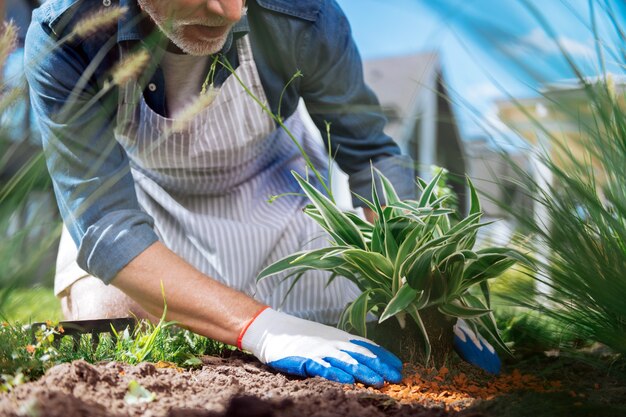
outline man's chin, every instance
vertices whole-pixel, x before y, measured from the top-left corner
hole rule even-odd
[[[186,54],[196,56],[206,56],[214,54],[221,51],[226,41],[228,34],[218,39],[210,40],[204,40],[192,41],[185,39],[177,39],[174,37],[170,37],[171,42],[181,51]]]

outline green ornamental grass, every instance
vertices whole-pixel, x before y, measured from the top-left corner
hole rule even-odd
[[[524,194],[534,202],[535,210],[543,214],[531,215],[522,207],[494,199],[519,224],[521,233],[530,238],[521,240],[526,251],[542,255],[537,257],[537,271],[532,275],[546,291],[538,297],[531,293],[512,293],[508,298],[509,304],[526,307],[549,319],[558,330],[562,348],[576,349],[579,341],[596,341],[624,356],[626,352],[626,65],[626,28],[623,2],[591,0],[570,9],[569,19],[579,19],[586,29],[585,37],[591,41],[595,54],[581,60],[561,43],[561,34],[553,25],[550,17],[538,3],[527,0],[517,0],[532,22],[538,25],[549,40],[549,46],[555,48],[572,79],[567,90],[537,88],[538,101],[544,104],[549,114],[559,116],[551,120],[538,117],[510,96],[538,136],[545,138],[545,143],[535,146],[532,153],[549,175],[550,181],[541,181],[526,168],[508,161],[515,170],[514,180]],[[540,67],[498,48],[494,41],[512,33],[506,24],[468,17],[468,24],[463,36],[468,39],[474,38],[493,46],[490,50],[498,59],[509,63],[509,68],[518,71],[538,85],[545,85],[546,78]],[[561,132],[569,130],[576,133],[565,137]],[[433,2],[435,11],[441,3]],[[531,49],[529,55],[540,52]]]
[[[544,253],[536,279],[549,290],[538,299],[520,294],[509,300],[542,313],[558,322],[569,340],[589,340],[601,342],[622,355],[626,353],[626,231],[626,117],[619,101],[624,102],[624,94],[615,98],[609,84],[604,80],[594,85],[587,80],[581,80],[581,86],[589,100],[591,113],[590,119],[577,118],[582,135],[579,144],[585,157],[572,153],[566,144],[551,135],[551,143],[558,149],[557,156],[542,153],[539,157],[553,177],[552,185],[540,185],[532,175],[517,167],[517,172],[523,189],[545,210],[547,221],[521,213],[518,207],[502,205],[534,239],[527,241],[527,249]],[[554,102],[562,112],[570,111],[564,103]]]

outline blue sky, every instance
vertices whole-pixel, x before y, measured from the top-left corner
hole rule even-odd
[[[481,124],[497,123],[494,100],[511,95],[515,97],[536,96],[539,88],[546,83],[573,78],[574,74],[563,59],[559,46],[567,50],[585,74],[590,76],[599,74],[599,68],[588,0],[526,0],[530,7],[524,7],[524,0],[337,0],[350,20],[354,37],[364,59],[433,50],[440,52],[445,79],[452,90],[476,109],[470,112],[465,104],[454,107],[460,123],[461,133],[465,140],[484,135]],[[595,13],[599,36],[602,41],[608,72],[625,74],[624,59],[613,58],[610,52],[624,55],[624,42],[617,42],[612,24],[601,6],[608,2],[622,29],[626,29],[626,7],[623,0],[596,0]],[[554,33],[549,34],[539,22],[544,18]],[[534,7],[541,17],[531,14]]]

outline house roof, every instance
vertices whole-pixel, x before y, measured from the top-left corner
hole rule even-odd
[[[363,65],[365,81],[376,93],[389,120],[388,133],[393,136],[404,121],[414,116],[420,95],[425,91],[436,93],[436,82],[440,69],[439,55],[433,52],[396,56],[366,60]]]
[[[460,138],[454,115],[447,97],[448,92],[443,78],[439,55],[434,52],[419,53],[364,61],[364,74],[366,83],[375,91],[388,118],[388,123],[384,131],[396,140],[404,152],[413,158],[420,176],[429,178],[431,165],[437,165],[447,168],[451,175],[462,177],[466,170],[464,146]],[[459,197],[459,209],[466,212],[465,186],[460,182],[452,184]]]

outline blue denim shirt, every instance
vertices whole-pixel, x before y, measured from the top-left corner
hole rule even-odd
[[[61,214],[78,248],[78,264],[89,273],[108,282],[130,261],[157,240],[152,219],[138,205],[127,155],[114,136],[118,90],[104,89],[122,50],[131,50],[138,45],[155,45],[167,41],[132,0],[50,0],[34,11],[26,39],[25,65],[33,109],[38,118],[45,155]],[[408,158],[400,155],[399,147],[382,132],[385,121],[375,96],[364,84],[360,56],[352,39],[348,22],[336,2],[331,0],[248,0],[248,14],[232,30],[222,52],[233,65],[237,65],[236,48],[232,47],[235,38],[249,32],[256,64],[272,111],[286,119],[295,111],[299,98],[303,98],[315,124],[325,133],[325,121],[331,123],[331,150],[341,168],[348,174],[352,191],[364,196],[371,195],[370,162],[395,182],[402,197],[413,197],[412,164]],[[119,4],[129,9],[115,25],[98,29],[96,33],[84,39],[68,36],[79,21],[97,11]],[[154,56],[154,71],[146,71],[139,80],[145,86],[144,95],[149,105],[160,114],[166,115],[166,100],[163,75]],[[224,69],[216,75],[216,84],[222,83],[229,73]],[[304,75],[285,87],[298,69]]]

